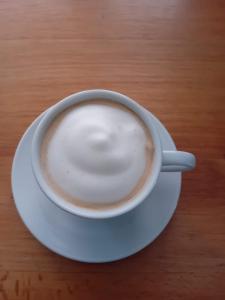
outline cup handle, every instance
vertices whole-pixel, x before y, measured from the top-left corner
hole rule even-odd
[[[195,156],[191,153],[180,151],[163,151],[162,154],[162,164],[161,171],[164,172],[176,172],[192,170],[195,166],[196,164],[196,160]]]

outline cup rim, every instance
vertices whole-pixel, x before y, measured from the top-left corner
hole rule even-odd
[[[49,200],[65,211],[83,217],[94,219],[104,219],[119,216],[133,209],[146,199],[152,190],[158,178],[161,167],[162,157],[161,142],[151,116],[142,106],[127,96],[120,93],[108,90],[98,89],[87,90],[72,94],[63,99],[48,109],[44,114],[34,133],[31,148],[31,157],[33,173],[39,186]],[[126,106],[137,114],[143,121],[151,133],[154,147],[154,158],[151,173],[143,188],[140,191],[132,200],[126,202],[120,206],[114,208],[103,210],[94,210],[94,209],[77,206],[65,200],[54,192],[45,180],[40,161],[40,150],[43,136],[45,135],[45,131],[57,115],[69,107],[75,104],[97,98],[104,99],[119,103]]]

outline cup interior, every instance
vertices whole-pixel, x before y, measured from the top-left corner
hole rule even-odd
[[[32,142],[32,165],[34,174],[39,185],[42,190],[47,196],[48,198],[61,208],[70,213],[89,218],[100,219],[115,217],[130,211],[143,201],[149,194],[153,188],[158,178],[161,167],[162,154],[159,136],[157,130],[154,125],[154,121],[145,109],[133,100],[126,96],[116,92],[105,90],[89,90],[70,95],[67,97],[48,109],[41,120],[34,134]],[[46,181],[41,167],[40,156],[41,145],[46,131],[54,119],[63,111],[73,105],[82,102],[91,100],[92,99],[103,99],[122,104],[136,113],[145,124],[150,132],[154,146],[154,153],[151,173],[147,179],[143,187],[131,201],[124,202],[119,206],[110,209],[102,210],[97,210],[78,206],[67,201],[62,198],[57,194],[53,190]]]

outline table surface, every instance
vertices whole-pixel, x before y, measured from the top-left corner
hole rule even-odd
[[[97,1],[26,0],[14,1],[0,2],[0,109],[1,113],[0,126],[0,194],[0,299],[117,299],[225,299],[225,199],[224,186],[225,164],[224,158],[225,142],[225,1],[158,1],[109,0]],[[51,252],[43,246],[28,232],[18,215],[13,202],[10,181],[11,163],[17,143],[28,125],[46,108],[71,93],[90,88],[102,88],[115,90],[129,95],[155,114],[166,126],[174,138],[178,148],[195,153],[198,161],[196,171],[183,174],[182,192],[176,213],[166,229],[154,243],[139,253],[125,260],[107,264],[88,264],[70,261]]]

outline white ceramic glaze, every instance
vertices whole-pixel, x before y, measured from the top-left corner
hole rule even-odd
[[[160,173],[156,184],[151,194],[139,205],[131,211],[124,215],[113,218],[99,220],[83,218],[69,213],[55,205],[41,190],[32,172],[31,159],[30,160],[32,138],[40,119],[35,120],[25,133],[20,142],[17,148],[13,162],[12,171],[12,189],[15,203],[18,211],[24,223],[33,235],[44,245],[51,250],[65,257],[84,262],[96,263],[113,261],[124,258],[133,254],[144,248],[149,244],[161,233],[168,223],[174,213],[180,193],[181,183],[181,172],[167,173]],[[163,125],[151,115],[153,119],[161,140],[163,150],[171,151],[175,151],[176,149],[173,141]]]
[[[146,199],[153,189],[158,179],[161,170],[164,171],[179,171],[191,169],[195,166],[195,159],[194,155],[189,153],[178,151],[167,152],[163,153],[160,137],[152,117],[143,107],[133,100],[126,96],[116,92],[105,90],[88,90],[74,94],[62,100],[48,110],[40,122],[35,131],[32,143],[31,155],[34,174],[42,190],[50,200],[66,211],[83,217],[98,219],[102,219],[121,215],[130,211]],[[151,175],[147,180],[144,186],[138,194],[131,201],[127,202],[120,206],[115,207],[109,210],[99,210],[99,211],[88,208],[76,206],[65,200],[57,194],[50,188],[45,179],[42,170],[40,162],[40,150],[43,137],[49,125],[59,113],[72,105],[92,99],[107,99],[126,106],[137,114],[144,122],[150,131],[155,149]]]

